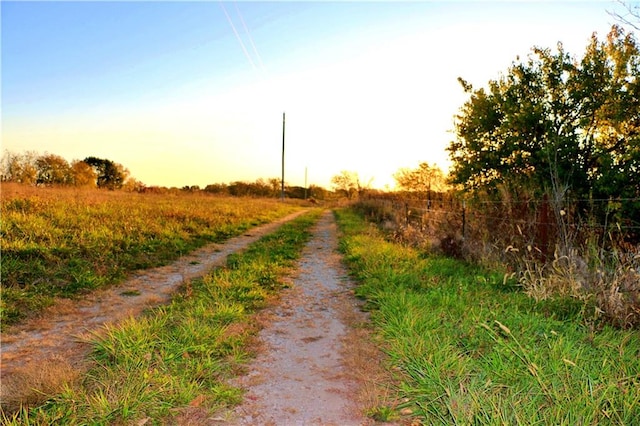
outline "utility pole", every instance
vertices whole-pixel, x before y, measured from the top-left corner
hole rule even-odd
[[[285,114],[283,111],[283,118],[282,139],[282,168],[281,189],[281,200],[284,201],[285,195],[285,189],[284,191],[285,181],[285,147]]]
[[[307,197],[307,167],[305,167],[305,181],[304,188],[305,186],[304,194],[304,198],[306,201]]]

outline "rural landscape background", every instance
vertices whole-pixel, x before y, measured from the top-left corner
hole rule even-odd
[[[194,4],[168,3],[2,3],[3,154],[1,165],[2,296],[0,306],[3,343],[20,339],[17,331],[54,318],[60,305],[67,309],[98,291],[116,287],[134,272],[167,264],[208,244],[219,243],[295,212],[302,213],[204,276],[184,282],[170,303],[151,308],[141,316],[107,328],[90,339],[89,367],[81,371],[59,362],[38,368],[11,368],[3,356],[2,423],[7,424],[146,424],[188,424],[189,415],[207,419],[242,402],[243,391],[229,384],[254,356],[259,313],[286,292],[290,275],[323,211],[330,209],[339,229],[339,250],[369,320],[365,328],[388,375],[378,382],[362,413],[369,421],[408,424],[640,424],[640,170],[640,13],[637,2],[540,4],[468,3],[295,4],[230,2]],[[422,67],[447,68],[443,59],[414,60],[420,54],[409,48],[379,74],[372,70],[386,60],[350,67],[346,46],[360,46],[358,59],[378,50],[388,52],[422,38],[414,30],[438,17],[470,13],[485,6],[484,25],[525,11],[535,20],[553,11],[548,30],[561,15],[572,31],[583,25],[598,26],[564,42],[561,32],[527,34],[538,38],[508,58],[482,77],[448,69],[460,95],[447,123],[448,137],[418,130],[435,126],[429,113],[394,92],[424,94],[412,80]],[[234,86],[248,74],[221,73],[198,102],[171,91],[166,69],[149,79],[156,86],[134,106],[127,95],[139,67],[147,74],[172,51],[183,61],[211,48],[200,30],[189,33],[199,42],[182,51],[179,39],[153,39],[174,30],[170,13],[192,25],[215,16],[219,25],[212,42],[226,53],[218,59],[237,56],[257,80],[246,86]],[[334,31],[314,25],[300,45],[336,62],[320,68],[329,75],[342,68],[350,81],[299,78],[319,91],[304,91],[316,109],[290,95],[265,108],[264,85],[276,80],[265,70],[278,63],[259,40],[280,24],[303,26],[311,16],[338,25]],[[34,47],[36,37],[18,40],[26,19],[41,24],[35,32],[42,36],[67,21],[75,27],[44,43],[74,43],[80,35],[94,35],[125,68],[79,68],[80,81],[64,75],[80,57],[93,57],[83,42],[48,59]],[[219,101],[217,88],[227,84],[247,96],[226,115],[202,113]],[[292,106],[292,146],[284,180],[279,176],[284,108]],[[156,40],[159,51],[137,64],[134,53],[146,44],[134,39],[127,54],[120,49],[129,34]],[[154,120],[142,119],[146,107],[162,99],[184,110],[153,110]],[[122,35],[115,36],[109,19],[126,9]],[[93,85],[105,102],[82,113],[96,98],[78,94]],[[323,48],[324,38],[346,50],[340,61]],[[186,74],[210,62],[176,62]],[[156,27],[136,27],[149,12],[157,17]],[[94,29],[78,24],[86,16],[103,23]],[[275,127],[253,118],[254,113],[275,119]],[[370,79],[351,91],[348,86],[369,74]],[[399,105],[393,113],[371,105]],[[176,128],[193,138],[174,140]],[[215,134],[206,123],[221,126]]]
[[[617,21],[613,14],[626,15],[624,6],[614,1],[550,2],[235,2],[2,2],[2,147],[12,152],[52,153],[70,162],[93,156],[124,165],[136,179],[150,186],[173,187],[196,186],[281,177],[282,114],[286,111],[286,151],[285,180],[293,186],[315,185],[330,188],[332,177],[344,170],[357,172],[363,182],[377,189],[394,188],[393,174],[401,167],[412,168],[425,161],[446,170],[450,164],[446,148],[453,138],[454,116],[468,98],[457,78],[461,77],[478,89],[499,76],[519,57],[525,62],[533,47],[554,48],[561,41],[566,52],[580,59],[594,32],[603,40]]]

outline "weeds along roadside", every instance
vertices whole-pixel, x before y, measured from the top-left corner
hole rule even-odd
[[[58,393],[41,397],[42,405],[23,409],[12,415],[5,413],[3,421],[8,425],[71,424],[183,424],[187,421],[197,423],[208,419],[213,411],[240,402],[241,391],[226,384],[228,378],[240,372],[243,365],[251,356],[247,343],[259,331],[252,315],[287,285],[283,278],[293,265],[310,236],[310,229],[317,221],[322,211],[316,209],[285,224],[275,232],[262,238],[242,253],[229,255],[226,268],[216,269],[204,277],[187,283],[171,304],[153,309],[139,319],[131,319],[116,327],[108,328],[102,337],[97,338],[92,356],[96,365],[85,375],[74,382],[62,385]]]
[[[491,267],[504,268],[518,283],[527,294],[537,300],[562,299],[574,299],[571,303],[583,303],[585,318],[603,320],[619,328],[640,328],[640,247],[638,243],[637,220],[625,219],[616,212],[622,205],[611,200],[565,200],[553,197],[514,199],[507,190],[500,192],[502,199],[476,198],[461,201],[451,193],[437,193],[425,200],[407,194],[383,198],[379,195],[361,200],[356,205],[365,215],[383,226],[398,241],[417,247]],[[608,212],[603,219],[602,210]]]
[[[604,324],[599,330],[583,320],[582,304],[569,299],[535,301],[510,282],[505,282],[501,271],[491,271],[454,259],[430,256],[407,246],[387,241],[375,225],[365,222],[362,216],[345,208],[336,212],[342,234],[340,246],[351,273],[358,283],[356,294],[365,300],[375,327],[385,341],[391,368],[398,373],[397,406],[379,407],[374,415],[384,414],[386,421],[404,415],[426,424],[608,424],[623,425],[640,424],[640,331],[616,329]]]
[[[296,210],[297,206],[275,200],[204,196],[195,194],[140,194],[111,191],[87,190],[60,188],[30,188],[19,185],[3,184],[0,230],[2,237],[2,261],[0,265],[2,280],[2,297],[0,301],[0,322],[3,327],[16,323],[39,312],[52,303],[55,297],[75,298],[89,291],[119,282],[131,271],[162,265],[208,243],[223,241],[254,226],[272,221]]]

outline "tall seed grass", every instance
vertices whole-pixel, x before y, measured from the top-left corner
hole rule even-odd
[[[56,297],[75,297],[85,292],[120,281],[131,271],[164,264],[209,242],[218,242],[240,233],[253,226],[271,221],[297,209],[293,205],[265,199],[245,199],[216,197],[199,194],[142,194],[108,191],[61,188],[40,188],[4,183],[2,187],[0,234],[2,238],[2,259],[0,270],[2,276],[3,292],[0,304],[0,320],[3,326],[10,325],[38,312]]]
[[[85,376],[66,385],[61,393],[42,396],[41,405],[22,406],[15,414],[3,413],[3,423],[9,425],[76,424],[181,424],[188,419],[198,418],[205,423],[215,410],[238,403],[242,395],[240,390],[227,384],[227,379],[241,371],[243,364],[252,356],[248,344],[259,328],[250,314],[265,305],[270,297],[274,297],[284,284],[282,278],[298,256],[310,235],[309,229],[318,219],[320,212],[314,211],[298,218],[250,246],[245,252],[232,256],[227,267],[215,270],[201,279],[190,281],[171,304],[153,309],[142,318],[133,318],[96,336],[92,358],[96,364]]]
[[[340,210],[338,216],[342,233],[341,247],[351,272],[358,282],[357,294],[366,300],[375,326],[386,343],[391,365],[402,377],[397,392],[396,413],[411,413],[413,420],[426,424],[541,424],[608,424],[623,425],[640,424],[640,331],[622,330],[605,325],[598,329],[584,319],[584,304],[571,299],[552,299],[537,301],[525,295],[513,282],[505,281],[503,271],[491,271],[454,259],[428,256],[412,248],[387,241],[375,226],[367,225],[360,215],[348,210]]]

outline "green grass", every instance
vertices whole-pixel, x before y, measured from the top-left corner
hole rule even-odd
[[[397,410],[412,411],[412,416],[426,424],[585,425],[606,424],[625,425],[640,424],[640,332],[636,330],[626,331],[584,320],[584,312],[589,306],[571,299],[553,300],[537,303],[514,286],[503,281],[503,274],[452,259],[427,256],[416,250],[388,242],[378,230],[352,211],[340,210],[337,214],[342,232],[341,247],[352,274],[358,282],[357,295],[365,299],[376,328],[385,341],[391,368],[399,372],[398,401]]]
[[[177,424],[185,413],[201,410],[203,422],[215,410],[238,403],[242,396],[240,390],[227,384],[227,379],[237,373],[251,356],[246,343],[258,331],[250,316],[283,286],[282,278],[292,265],[310,236],[309,229],[318,219],[320,211],[315,210],[296,219],[250,246],[245,252],[230,256],[227,267],[215,270],[201,279],[190,281],[171,304],[151,310],[144,316],[107,329],[105,334],[96,340],[92,357],[96,364],[79,383],[69,383],[61,394],[51,396],[39,407],[24,408],[14,415],[4,414],[4,423],[9,425],[76,424]]]
[[[130,271],[162,265],[210,242],[219,242],[243,232],[253,226],[271,221],[295,210],[295,206],[271,200],[223,198],[190,194],[139,194],[109,191],[94,191],[59,188],[34,188],[3,184],[0,231],[2,239],[2,260],[0,267],[3,288],[0,304],[0,323],[4,326],[16,323],[50,305],[55,297],[74,298],[94,289],[120,282]]]

